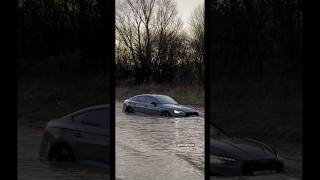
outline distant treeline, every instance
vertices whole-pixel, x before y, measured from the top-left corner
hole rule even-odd
[[[207,30],[209,51],[205,51],[211,66],[205,68],[209,70],[209,77],[210,89],[209,93],[210,99],[210,122],[217,125],[228,132],[230,136],[242,137],[254,137],[258,139],[267,139],[271,141],[301,141],[302,123],[302,93],[303,29],[303,22],[302,1],[298,0],[209,0],[209,6],[210,10],[206,13],[209,25]]]
[[[132,81],[138,84],[152,81],[158,83],[204,83],[204,19],[203,6],[195,7],[194,11],[190,15],[189,23],[191,28],[187,29],[183,29],[182,21],[178,15],[175,1],[171,0],[118,0],[116,6],[116,77],[118,83]]]
[[[114,7],[112,2],[101,0],[47,0],[43,1],[33,0],[19,0],[17,9],[18,15],[18,71],[19,77],[24,76],[36,75],[38,76],[50,72],[63,75],[70,73],[74,75],[79,74],[103,72],[107,70],[110,62],[114,60],[114,35],[109,31],[114,32],[114,29],[109,24],[114,22]]]
[[[209,49],[208,54],[211,67],[206,67],[212,74],[211,78],[228,77],[266,79],[271,79],[275,77],[300,78],[302,69],[302,39],[303,23],[302,0],[210,0],[209,5],[209,19],[210,27],[207,32],[210,37]],[[113,60],[114,46],[113,28],[109,24],[114,22],[114,7],[109,1],[101,0],[48,0],[44,1],[32,0],[19,0],[17,9],[18,15],[18,32],[17,36],[18,52],[18,73],[20,77],[29,74],[45,73],[50,70],[59,73],[94,73],[107,70],[108,64]],[[198,7],[191,16],[190,21],[191,29],[187,32],[182,29],[181,21],[178,16],[175,3],[171,0],[145,0],[141,1],[129,0],[119,0],[116,7],[116,74],[117,80],[122,80],[134,78],[137,84],[151,79],[157,82],[176,82],[189,83],[195,81],[204,82],[204,72],[203,59],[204,53],[204,38],[203,9]]]
[[[268,79],[273,79],[278,77],[293,78],[301,78],[302,68],[302,39],[303,23],[302,0],[209,0],[210,13],[208,17],[210,26],[207,33],[210,37],[209,54],[211,78],[219,79],[223,77],[245,79],[250,78],[259,80]]]

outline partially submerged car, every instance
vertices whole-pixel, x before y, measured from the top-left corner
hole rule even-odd
[[[251,139],[245,139],[231,138],[226,136],[218,127],[212,126],[210,129],[210,174],[216,176],[235,176],[252,175],[256,175],[260,174],[282,172],[284,166],[283,161],[276,150],[265,144],[259,141]]]
[[[109,151],[110,153],[110,124],[109,126],[110,118],[110,110],[109,105],[101,105],[83,109],[79,111],[69,114],[61,118],[55,120],[49,121],[43,131],[39,155],[41,159],[59,161],[81,161],[102,163],[108,165],[110,159]]]
[[[123,106],[122,110],[125,112],[129,113],[133,113],[135,112],[153,115],[168,117],[180,117],[199,116],[199,114],[195,108],[189,106],[181,105],[176,101],[170,97],[165,95],[149,94],[141,94],[143,95],[138,95],[125,100]]]

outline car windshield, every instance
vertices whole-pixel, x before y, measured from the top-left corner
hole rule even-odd
[[[210,128],[210,137],[217,139],[220,138],[226,137],[226,135],[218,129],[216,127],[212,126]]]
[[[156,96],[156,97],[160,104],[178,104],[175,100],[170,97],[162,95],[160,95]]]

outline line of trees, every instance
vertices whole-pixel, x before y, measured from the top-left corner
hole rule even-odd
[[[209,18],[210,29],[207,29],[210,37],[208,60],[212,66],[208,67],[212,73],[212,78],[228,77],[265,79],[280,76],[291,78],[301,77],[302,57],[302,39],[303,23],[302,0],[210,0]],[[204,82],[204,77],[204,19],[203,6],[195,9],[190,18],[190,27],[187,31],[182,28],[182,22],[177,13],[176,5],[173,0],[118,0],[116,6],[116,76],[119,81],[133,77],[137,84],[152,80],[158,82],[174,82],[189,83],[193,81]],[[31,69],[37,64],[43,63],[50,57],[63,57],[55,60],[56,68],[59,72],[74,71],[81,73],[87,71],[98,72],[107,70],[108,64],[113,60],[113,28],[109,27],[110,22],[114,22],[114,8],[110,2],[103,0],[48,0],[44,1],[32,0],[19,0],[17,9],[18,15],[18,71],[19,75],[37,72],[42,69]],[[71,54],[74,60],[70,61],[68,57],[64,57],[65,54]]]
[[[17,6],[18,18],[18,70],[19,76],[26,76],[31,74],[44,73],[49,69],[53,69],[59,74],[64,74],[69,72],[82,74],[85,73],[94,73],[108,70],[109,63],[114,60],[113,53],[114,55],[114,35],[108,32],[114,32],[114,29],[109,27],[109,24],[114,22],[114,8],[112,2],[101,0],[47,0],[43,1],[33,0],[18,0]],[[50,65],[48,63],[49,58],[53,59]],[[42,65],[39,69],[40,64],[48,64]]]
[[[210,48],[209,55],[211,63],[210,72],[212,72],[212,78],[233,77],[246,79],[250,78],[259,80],[272,79],[279,77],[290,78],[301,78],[302,69],[302,39],[303,23],[302,0],[209,0],[210,8],[208,15],[209,23]]]
[[[182,21],[178,15],[176,5],[173,0],[119,0],[116,6],[116,76],[118,81],[133,78],[136,84],[152,81],[159,83],[170,83],[175,82],[184,83],[188,83],[196,81],[200,83],[204,83],[204,66],[203,62],[204,54],[204,9],[202,5],[195,9],[190,19],[190,28],[188,31],[184,30]]]
[[[301,140],[302,108],[302,89],[303,35],[303,19],[302,0],[210,0],[206,15],[209,25],[207,30],[208,36],[208,55],[206,60],[210,61],[210,73],[210,108],[211,123],[216,124],[234,136],[254,136],[261,139],[268,138],[288,140]],[[288,125],[287,128],[280,128],[284,124]]]

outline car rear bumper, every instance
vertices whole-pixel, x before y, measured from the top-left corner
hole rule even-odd
[[[125,112],[126,106],[126,104],[123,104],[122,108],[122,112]]]
[[[47,139],[45,138],[43,138],[40,145],[39,155],[39,159],[42,160],[48,160],[48,156],[50,147],[50,145]]]

